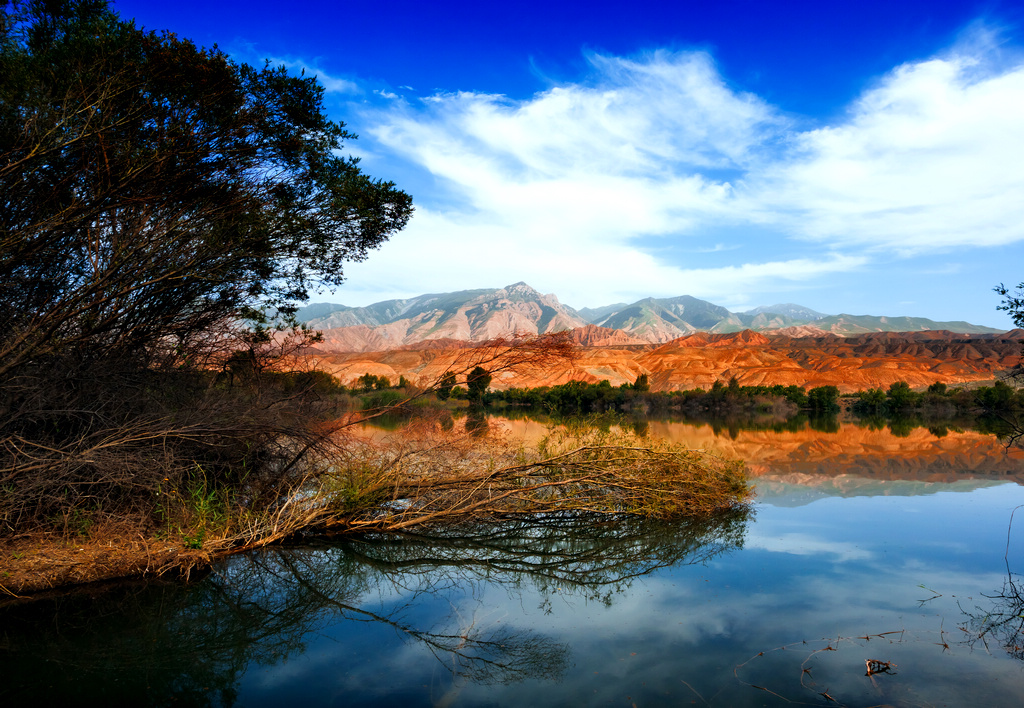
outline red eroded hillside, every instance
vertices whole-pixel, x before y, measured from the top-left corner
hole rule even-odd
[[[577,345],[584,347],[603,347],[649,345],[647,341],[631,336],[620,330],[598,326],[592,324],[584,327],[576,328],[569,332],[570,339]]]
[[[598,328],[584,328],[574,339],[578,342],[608,341],[612,346],[578,346],[575,360],[496,373],[491,386],[496,389],[558,385],[573,380],[592,382],[607,380],[613,385],[633,382],[639,374],[648,374],[652,390],[663,391],[704,387],[735,376],[741,385],[795,385],[809,387],[833,384],[845,392],[887,386],[900,379],[917,388],[939,381],[950,384],[987,380],[1020,362],[1022,334],[1019,330],[998,336],[970,336],[947,333],[875,333],[845,338],[828,335],[816,337],[766,336],[749,330],[731,334],[696,333],[654,348],[636,345]],[[469,361],[475,349],[459,347],[320,355],[320,365],[349,384],[364,373],[387,376],[395,381],[400,375],[418,385],[429,385],[451,368]]]
[[[750,330],[744,330],[737,333],[716,333],[702,332],[677,338],[659,347],[655,351],[683,348],[702,348],[735,347],[766,345],[771,344],[771,340],[764,335]]]

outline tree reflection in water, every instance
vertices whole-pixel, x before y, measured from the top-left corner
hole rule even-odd
[[[609,604],[637,578],[668,566],[699,563],[742,546],[750,509],[739,509],[702,521],[652,523],[631,517],[609,521],[577,516],[495,520],[477,525],[435,530],[431,535],[372,536],[299,547],[278,547],[229,559],[206,579],[186,586],[169,583],[134,584],[97,596],[84,593],[0,610],[0,625],[6,629],[0,647],[9,706],[46,695],[80,704],[121,703],[132,700],[153,704],[232,705],[243,673],[257,666],[270,666],[302,656],[309,638],[345,621],[392,627],[405,641],[427,649],[451,675],[452,682],[509,683],[524,680],[557,680],[569,664],[570,648],[553,637],[479,617],[458,604],[458,598],[481,597],[487,586],[499,585],[513,595],[529,587],[549,605],[552,594],[572,595]],[[418,607],[442,599],[452,608],[446,618],[426,620]]]
[[[1007,533],[1007,543],[1005,557],[1007,575],[1000,590],[991,595],[981,594],[991,602],[988,607],[975,606],[973,611],[962,610],[968,619],[962,628],[969,637],[963,642],[972,648],[981,645],[987,650],[991,649],[989,642],[994,641],[1015,659],[1024,660],[1024,596],[1021,575],[1012,571],[1010,564],[1010,546],[1013,518],[1022,507],[1017,507],[1012,511]]]

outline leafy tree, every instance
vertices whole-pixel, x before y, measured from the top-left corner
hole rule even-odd
[[[355,380],[358,388],[361,392],[366,393],[375,390],[379,391],[390,388],[390,380],[384,376],[378,376],[367,373]]]
[[[877,414],[882,412],[886,402],[886,392],[880,388],[872,388],[858,393],[858,401],[856,407],[858,410]]]
[[[100,0],[13,1],[0,9],[0,195],[0,376],[46,357],[109,358],[180,362],[183,353],[210,342],[209,329],[241,316],[262,320],[262,309],[271,304],[287,315],[315,284],[338,285],[344,278],[343,262],[360,259],[405,224],[411,213],[411,199],[388,182],[375,181],[361,172],[356,159],[336,155],[354,135],[324,115],[322,89],[313,77],[291,76],[281,67],[254,68],[234,62],[218,49],[202,49],[170,33],[145,32],[122,20]]]
[[[782,389],[776,395],[783,395],[800,409],[804,407],[808,404],[807,395],[802,387],[796,385],[772,387]]]
[[[1003,299],[997,310],[1007,311],[1017,328],[1024,328],[1024,281],[1017,286],[1016,290],[1012,292],[1002,283],[994,289]],[[1024,360],[1015,365],[1010,371],[1011,377],[1019,383],[1024,380]]]
[[[904,381],[898,381],[891,384],[886,395],[889,408],[891,412],[896,412],[902,409],[914,406],[920,398],[920,395],[912,391],[908,383]]]
[[[732,376],[729,380],[727,388],[727,395],[731,397],[736,397],[741,395],[741,387],[736,377]]]
[[[648,392],[650,389],[649,379],[648,374],[639,374],[632,387],[636,392]]]
[[[358,390],[365,393],[373,390],[376,382],[376,376],[369,373],[367,373],[356,379],[356,383]]]
[[[976,392],[976,396],[979,404],[989,411],[1002,411],[1010,409],[1012,405],[1015,391],[1012,387],[1001,381],[996,381],[992,387],[980,387]]]
[[[456,384],[456,377],[454,373],[446,373],[436,385],[436,394],[439,399],[446,400],[452,395],[452,391]]]
[[[467,376],[467,397],[472,404],[479,405],[483,403],[483,397],[491,383],[492,377],[490,373],[482,367],[476,366]]]
[[[1003,283],[993,289],[1003,298],[1002,303],[995,309],[1005,311],[1010,315],[1017,328],[1024,328],[1024,281],[1018,285],[1012,293]]]
[[[839,409],[838,400],[840,392],[836,386],[829,385],[812,388],[807,394],[808,402],[808,406],[812,411],[820,413],[834,412]]]
[[[339,153],[354,135],[325,115],[322,89],[313,77],[289,75],[283,67],[250,67],[170,33],[146,32],[119,18],[103,0],[0,0],[0,411],[0,477],[8,481],[5,500],[19,504],[18,519],[58,517],[79,498],[93,503],[146,489],[145,485],[199,466],[213,476],[261,464],[285,474],[315,443],[318,434],[294,408],[303,396],[285,397],[279,405],[259,404],[260,386],[283,384],[266,352],[282,352],[274,326],[285,323],[312,287],[341,284],[346,262],[360,260],[407,223],[412,211],[410,196],[361,172],[357,159]],[[304,443],[285,451],[279,442],[283,435]],[[297,348],[313,334],[295,329]],[[230,378],[227,386],[216,386],[218,369]]]

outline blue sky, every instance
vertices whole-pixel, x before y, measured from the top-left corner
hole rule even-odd
[[[345,287],[312,299],[356,305],[426,293],[502,286],[522,280],[576,308],[688,294],[737,310],[791,301],[828,313],[907,315],[1011,327],[991,287],[1024,281],[1024,4],[1017,2],[822,2],[446,3],[232,2],[121,0],[114,9],[148,29],[168,29],[206,46],[216,43],[236,60],[258,64],[265,59],[319,75],[330,113],[360,136],[346,147],[372,176],[391,180],[413,195],[417,211],[409,226],[363,263],[349,265]]]

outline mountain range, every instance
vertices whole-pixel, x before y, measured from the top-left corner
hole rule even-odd
[[[944,330],[967,335],[999,334],[1003,331],[959,321],[938,322],[923,318],[842,314],[829,315],[792,303],[763,306],[740,313],[688,295],[671,298],[646,298],[633,303],[619,303],[602,307],[576,310],[561,303],[554,294],[542,294],[522,281],[500,289],[483,289],[423,295],[414,298],[384,301],[360,308],[319,302],[299,309],[298,318],[324,334],[324,342],[318,347],[326,351],[369,352],[411,347],[455,345],[466,342],[479,342],[516,333],[533,335],[574,329],[574,339],[587,346],[619,346],[661,344],[698,332],[729,333],[746,330],[797,337],[816,337],[824,335],[847,337],[874,332],[916,332]]]

